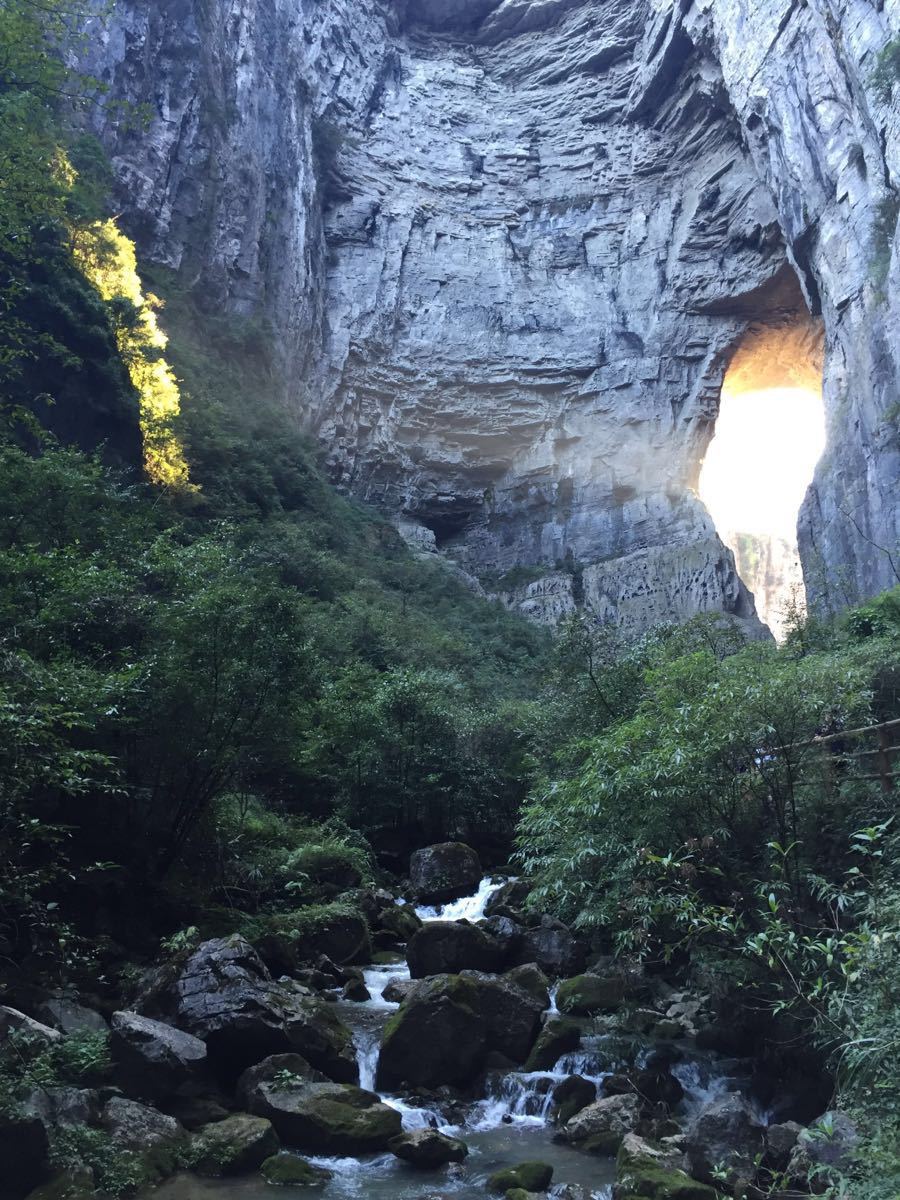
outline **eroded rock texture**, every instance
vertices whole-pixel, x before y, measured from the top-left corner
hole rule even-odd
[[[897,318],[900,267],[893,253],[900,120],[868,85],[876,55],[900,25],[900,4],[848,0],[165,0],[120,0],[110,23],[96,29],[88,66],[111,84],[110,95],[149,105],[150,125],[128,131],[109,104],[94,119],[115,157],[123,213],[147,255],[183,270],[215,306],[270,315],[282,340],[287,398],[326,444],[338,483],[398,516],[419,545],[434,545],[537,619],[554,619],[581,604],[628,629],[705,610],[726,610],[757,626],[752,602],[693,487],[715,418],[722,375],[743,338],[767,324],[801,331],[785,342],[814,347],[824,327],[829,446],[801,515],[801,546],[812,599],[835,606],[895,582],[888,551],[898,545]]]

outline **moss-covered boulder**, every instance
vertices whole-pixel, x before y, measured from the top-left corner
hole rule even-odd
[[[401,1132],[401,1116],[396,1110],[382,1103],[376,1094],[353,1086],[288,1079],[277,1076],[257,1086],[252,1099],[252,1110],[255,1115],[266,1117],[271,1122],[282,1142],[289,1146],[315,1154],[353,1155],[386,1150],[390,1140]]]
[[[489,1190],[499,1193],[506,1193],[514,1189],[520,1189],[526,1192],[541,1192],[549,1188],[553,1175],[553,1167],[540,1161],[526,1161],[515,1166],[502,1169],[490,1175],[486,1183]]]
[[[500,943],[477,927],[462,921],[432,921],[423,925],[408,942],[406,955],[411,977],[418,979],[440,974],[455,974],[465,969],[492,972],[501,971],[505,963],[505,952]]]
[[[571,1015],[591,1015],[595,1013],[616,1011],[624,1002],[626,995],[625,979],[616,975],[603,976],[590,974],[583,974],[561,982],[557,992],[557,1006],[561,1012]]]
[[[277,1153],[279,1146],[278,1137],[270,1121],[265,1118],[241,1113],[205,1126],[194,1135],[191,1148],[195,1159],[195,1170],[200,1174],[216,1177],[242,1174],[257,1169],[266,1160]]]
[[[677,1151],[664,1149],[631,1133],[625,1136],[617,1155],[614,1194],[615,1200],[633,1200],[638,1197],[644,1200],[716,1200],[719,1194],[714,1187],[691,1178],[683,1169],[683,1156]]]
[[[276,1186],[295,1187],[322,1187],[333,1177],[333,1173],[327,1169],[315,1166],[299,1156],[283,1151],[263,1161],[260,1171],[266,1183]]]
[[[357,1058],[352,1033],[326,1001],[300,996],[294,1003],[287,1006],[284,1026],[289,1046],[330,1079],[340,1083],[357,1083],[359,1078]]]
[[[577,1049],[581,1040],[581,1029],[575,1022],[564,1018],[551,1018],[544,1025],[527,1059],[525,1066],[526,1071],[532,1072],[551,1069],[563,1054],[569,1053]]]
[[[436,905],[475,893],[482,878],[482,868],[476,852],[461,842],[448,842],[433,845],[414,852],[410,860],[410,881],[416,897],[420,903]]]
[[[391,1091],[404,1085],[430,1088],[446,1085],[463,1085],[472,1081],[483,1065],[487,1042],[487,1022],[480,1010],[479,990],[475,982],[457,975],[440,975],[425,981],[416,987],[386,1026],[379,1058],[377,1077],[379,1089]]]
[[[392,935],[397,942],[408,942],[422,926],[422,922],[411,905],[391,905],[381,911],[377,919],[377,925],[378,929]]]

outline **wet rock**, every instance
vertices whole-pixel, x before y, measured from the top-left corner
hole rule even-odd
[[[527,1161],[495,1172],[486,1180],[489,1191],[505,1193],[513,1189],[521,1189],[526,1192],[543,1192],[549,1187],[553,1174],[553,1167],[540,1161]]]
[[[425,924],[416,932],[407,945],[406,956],[412,978],[417,979],[439,974],[456,974],[465,969],[489,972],[503,970],[505,956],[502,946],[479,928],[464,922],[433,921]]]
[[[561,1012],[573,1015],[592,1015],[599,1012],[614,1012],[624,1003],[626,996],[626,987],[624,977],[620,975],[606,975],[583,974],[562,981],[559,985],[556,997],[557,1006]]]
[[[240,1113],[204,1127],[194,1135],[191,1148],[195,1157],[193,1169],[199,1174],[216,1177],[242,1174],[256,1169],[279,1151],[279,1141],[271,1122],[266,1118]]]
[[[584,968],[585,950],[582,942],[565,924],[545,915],[537,926],[524,930],[516,951],[516,959],[519,964],[534,963],[550,977],[564,977],[574,975]]]
[[[490,896],[484,908],[485,917],[489,918],[495,915],[509,917],[515,920],[523,909],[529,893],[530,886],[525,880],[511,880],[505,883]]]
[[[333,1173],[327,1169],[315,1166],[297,1155],[283,1151],[264,1161],[261,1167],[261,1175],[267,1183],[277,1186],[290,1187],[320,1187],[333,1178]]]
[[[202,1040],[172,1026],[132,1012],[122,1011],[112,1014],[110,1048],[115,1065],[116,1077],[126,1092],[152,1101],[164,1099],[182,1091],[202,1077],[206,1066],[207,1048]]]
[[[596,1100],[597,1087],[594,1083],[578,1075],[571,1075],[553,1089],[554,1122],[563,1126],[580,1111]]]
[[[44,1001],[35,1012],[39,1020],[67,1035],[77,1033],[96,1033],[101,1034],[107,1032],[109,1027],[107,1022],[101,1014],[73,1000],[62,997],[53,997]]]
[[[344,986],[341,994],[343,999],[360,1003],[368,1002],[371,998],[370,993],[364,982],[360,979],[350,979]]]
[[[102,1125],[122,1148],[139,1151],[177,1141],[183,1137],[184,1132],[177,1120],[150,1107],[122,1097],[113,1097],[104,1105],[100,1119]]]
[[[612,1154],[617,1151],[626,1133],[633,1132],[640,1118],[641,1104],[635,1095],[622,1095],[602,1098],[582,1109],[568,1121],[562,1131],[565,1140],[588,1152],[600,1154]]]
[[[848,1166],[852,1155],[859,1143],[859,1135],[852,1121],[841,1111],[831,1111],[826,1113],[813,1125],[801,1131],[791,1154],[787,1170],[788,1179],[799,1184],[814,1179],[813,1190],[823,1192],[828,1190],[831,1173],[840,1171]]]
[[[525,1065],[526,1071],[538,1071],[551,1069],[562,1055],[577,1049],[581,1040],[581,1027],[574,1022],[565,1018],[553,1017],[546,1021],[529,1055]]]
[[[687,1131],[686,1147],[691,1173],[705,1182],[715,1184],[718,1170],[725,1169],[733,1186],[750,1182],[755,1174],[755,1161],[763,1146],[763,1131],[756,1123],[748,1103],[738,1094],[730,1093],[706,1106],[692,1121]]]
[[[460,842],[447,842],[426,847],[413,853],[410,860],[410,880],[413,891],[418,901],[423,904],[438,905],[472,894],[477,890],[483,874],[478,856],[474,850]]]
[[[435,1169],[448,1163],[462,1162],[468,1154],[468,1149],[464,1142],[429,1128],[405,1132],[389,1141],[388,1148],[395,1156],[420,1169]]]
[[[541,1003],[543,1009],[547,1009],[550,1003],[549,984],[547,977],[535,962],[515,967],[505,973],[505,977],[511,980],[521,989],[528,993]]]
[[[401,1116],[396,1110],[382,1103],[376,1094],[350,1085],[299,1081],[295,1084],[274,1079],[260,1084],[253,1092],[251,1108],[255,1115],[264,1116],[271,1122],[282,1141],[289,1146],[317,1154],[346,1155],[365,1154],[387,1149],[390,1140],[401,1132]]]
[[[18,1200],[44,1181],[49,1173],[49,1140],[44,1123],[37,1117],[0,1115],[0,1179],[11,1200]]]
[[[494,975],[464,971],[461,976],[475,983],[478,990],[477,1006],[486,1023],[486,1044],[488,1049],[504,1055],[516,1063],[524,1062],[535,1043],[541,1028],[541,1018],[545,1005],[528,992],[519,987],[509,975]]]
[[[487,1048],[487,1022],[479,1007],[480,1001],[479,990],[475,982],[458,975],[440,975],[425,981],[414,988],[398,1012],[389,1020],[384,1033],[377,1071],[378,1087],[389,1092],[404,1084],[431,1088],[446,1084],[457,1085],[468,1083],[477,1075],[483,1063]]]
[[[616,1158],[616,1180],[613,1192],[614,1200],[625,1200],[632,1197],[644,1197],[648,1200],[718,1200],[719,1194],[715,1188],[691,1178],[684,1170],[684,1156],[676,1150],[666,1149],[628,1132],[623,1139]]]
[[[237,1082],[236,1095],[238,1104],[248,1111],[257,1111],[256,1102],[263,1095],[262,1086],[272,1084],[275,1080],[306,1082],[326,1082],[326,1077],[314,1068],[299,1054],[290,1053],[271,1056],[244,1071]]]

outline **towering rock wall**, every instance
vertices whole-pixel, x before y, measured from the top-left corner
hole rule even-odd
[[[866,79],[900,12],[857,0],[367,0],[120,0],[110,22],[96,29],[88,67],[110,83],[110,95],[149,106],[149,125],[127,129],[111,104],[94,118],[115,159],[123,213],[147,255],[181,268],[215,307],[266,312],[280,334],[288,400],[327,446],[334,476],[344,487],[396,514],[419,544],[434,544],[538,619],[554,619],[579,604],[631,628],[707,609],[726,610],[755,625],[754,606],[694,489],[730,356],[763,325],[792,327],[823,319],[830,447],[804,508],[801,543],[814,596],[829,604],[893,582],[885,548],[897,545],[897,370],[892,348],[900,283],[893,258],[884,282],[876,276],[876,225],[891,209],[897,123],[867,92]]]

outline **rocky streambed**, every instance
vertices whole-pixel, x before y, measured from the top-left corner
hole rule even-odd
[[[311,1188],[329,1200],[396,1198],[552,1195],[562,1200],[715,1200],[779,1175],[786,1187],[800,1183],[823,1154],[844,1154],[854,1135],[837,1117],[837,1135],[825,1140],[792,1120],[807,1102],[765,1091],[753,1056],[726,1053],[736,1032],[707,1010],[705,997],[606,956],[552,917],[523,913],[524,884],[450,869],[455,851],[440,847],[446,856],[423,860],[439,881],[430,888],[412,870],[417,906],[383,891],[365,897],[375,948],[368,964],[339,965],[322,953],[275,978],[264,960],[281,963],[284,947],[252,946],[239,935],[207,941],[147,974],[131,1008],[112,1014],[113,1087],[32,1097],[20,1122],[0,1130],[0,1138],[35,1137],[66,1121],[101,1127],[121,1146],[152,1156],[161,1181],[153,1200],[271,1200],[274,1186]],[[32,1200],[80,1200],[94,1193],[76,1169],[31,1193]],[[58,1032],[18,1013],[44,1037]],[[333,939],[349,958],[347,930]]]

